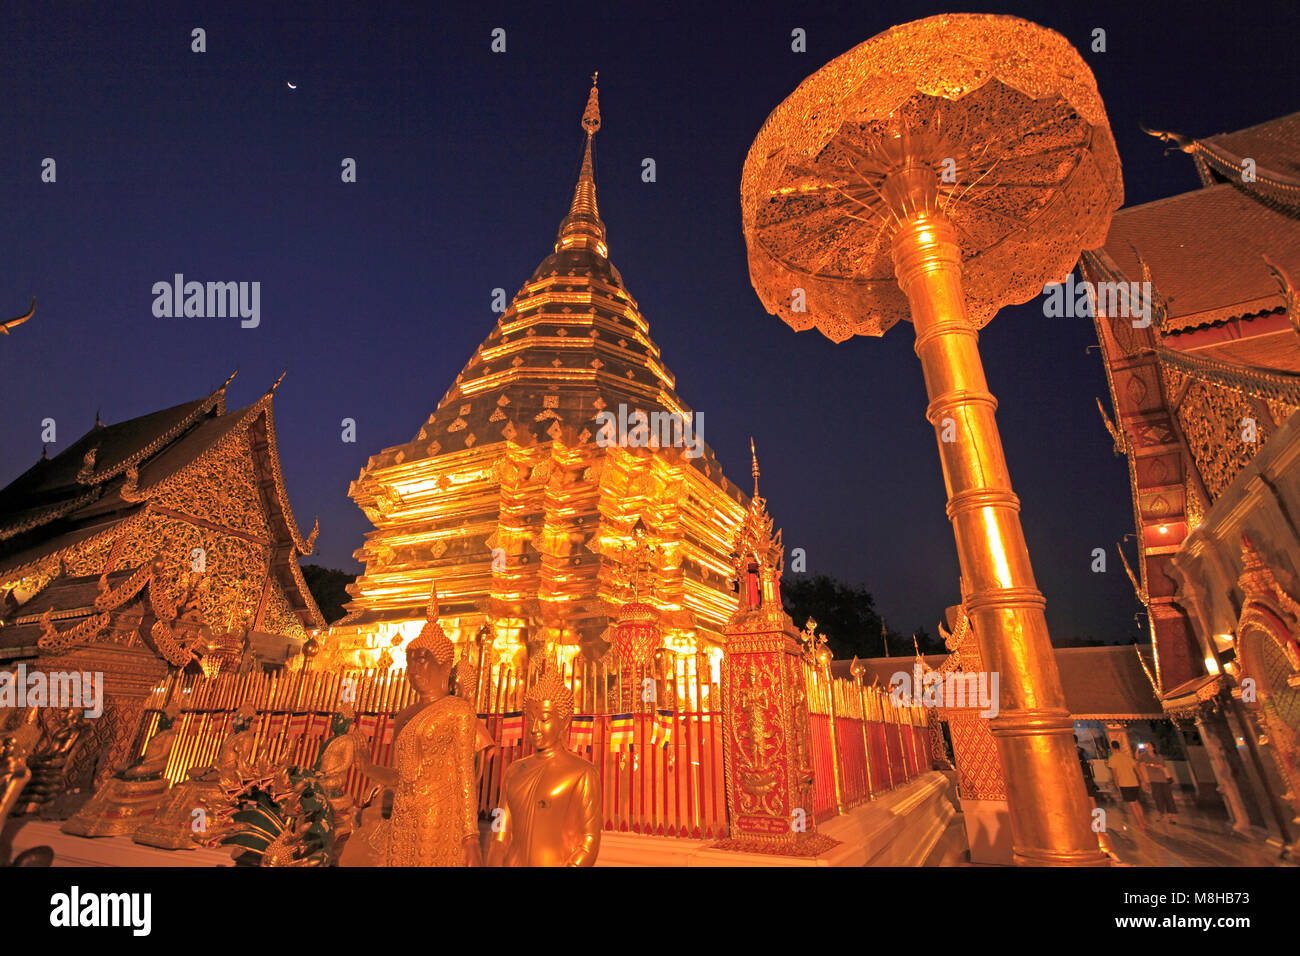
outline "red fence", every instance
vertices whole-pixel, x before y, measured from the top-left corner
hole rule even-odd
[[[896,705],[882,688],[862,686],[853,680],[829,677],[807,662],[803,666],[804,692],[808,704],[814,768],[814,810],[818,821],[850,809],[929,770],[931,762],[923,709]]]
[[[576,658],[563,665],[563,676],[575,693],[577,708],[569,745],[598,768],[603,792],[605,828],[612,831],[709,839],[727,835],[722,700],[715,659],[706,654],[663,654],[654,666],[622,672]],[[137,754],[156,730],[158,711],[171,699],[182,707],[177,741],[164,773],[173,784],[185,779],[190,769],[211,766],[229,732],[232,714],[244,701],[253,705],[259,753],[291,764],[312,765],[329,733],[329,717],[345,698],[355,704],[360,730],[370,738],[372,761],[391,766],[393,718],[416,698],[402,671],[341,674],[305,672],[277,675],[172,676],[155,688],[140,729]],[[814,778],[814,816],[819,822],[858,805],[930,769],[928,734],[922,711],[894,706],[884,691],[824,676],[807,664],[803,667]],[[482,757],[479,808],[486,816],[500,804],[501,781],[508,764],[532,751],[523,733],[522,707],[527,675],[498,662],[468,691],[497,746]],[[372,789],[371,780],[353,769],[347,788],[359,800]]]

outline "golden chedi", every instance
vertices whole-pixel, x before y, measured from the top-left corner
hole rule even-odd
[[[373,526],[355,556],[366,568],[349,590],[348,615],[329,629],[329,654],[351,667],[374,667],[393,634],[408,640],[418,631],[430,584],[436,581],[445,614],[442,623],[458,647],[472,642],[480,626],[489,625],[497,652],[530,636],[598,660],[604,652],[612,615],[622,603],[615,580],[619,550],[642,515],[652,537],[663,545],[646,583],[658,608],[672,612],[664,636],[717,645],[732,606],[727,559],[728,545],[744,513],[744,492],[725,475],[703,432],[705,417],[688,406],[642,312],[615,265],[597,199],[594,149],[601,118],[594,80],[583,117],[578,182],[553,242],[412,440],[381,450],[370,458],[348,492]]]
[[[394,767],[373,765],[363,747],[357,750],[359,766],[372,779],[394,789],[392,816],[377,828],[373,837],[384,866],[477,866],[482,864],[477,815],[477,777],[474,758],[481,744],[480,723],[472,705],[449,691],[455,649],[439,624],[436,590],[430,597],[424,629],[407,647],[407,678],[419,696],[418,702],[402,710],[395,719]]]
[[[168,782],[164,774],[177,734],[176,722],[180,709],[173,701],[158,717],[157,732],[146,744],[143,754],[135,761],[118,770],[75,815],[62,826],[63,833],[89,837],[129,835],[152,816],[167,793]]]
[[[215,763],[209,767],[189,769],[187,780],[174,787],[166,800],[157,810],[152,821],[140,827],[133,836],[134,842],[169,849],[195,848],[199,844],[210,843],[214,837],[210,832],[210,820],[220,808],[231,802],[231,797],[242,789],[244,783],[266,770],[256,761],[256,732],[253,722],[256,712],[250,703],[244,702],[234,714],[232,733],[221,743]]]
[[[602,825],[600,781],[596,766],[568,750],[567,740],[574,709],[572,693],[552,670],[546,672],[525,697],[525,712],[534,753],[511,764],[505,773],[502,788],[504,806],[494,816],[488,862],[491,866],[593,866],[598,855]]]

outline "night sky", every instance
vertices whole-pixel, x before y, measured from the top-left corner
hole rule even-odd
[[[0,15],[0,319],[20,314],[36,294],[38,317],[0,341],[0,486],[40,457],[42,418],[57,421],[56,454],[102,418],[116,422],[204,395],[239,367],[229,407],[250,404],[288,367],[275,403],[281,457],[299,525],[322,521],[314,562],[349,570],[369,524],[346,494],[370,454],[411,439],[493,324],[492,289],[514,293],[549,251],[577,177],[589,76],[599,69],[603,125],[596,139],[596,184],[613,260],[648,321],[684,401],[704,416],[704,435],[734,480],[747,485],[749,435],[758,444],[764,493],[787,546],[806,549],[809,570],[867,585],[895,630],[930,629],[957,596],[957,567],[938,458],[910,326],[835,346],[815,332],[796,334],[763,310],[749,284],[738,196],[743,157],[766,116],[808,73],[891,25],[936,13],[979,9],[1020,15],[1060,31],[1080,49],[1097,76],[1123,164],[1129,206],[1197,187],[1192,162],[1139,131],[1146,124],[1198,136],[1242,128],[1298,109],[1294,42],[1300,22],[1294,3],[1160,5],[1130,1],[1118,4],[742,4],[728,16],[693,5],[607,4],[602,14],[560,4],[416,4],[364,12],[358,4],[202,4],[8,5]],[[1002,311],[980,341],[1052,635],[1138,640],[1137,604],[1113,548],[1134,527],[1125,462],[1115,457],[1093,401],[1107,389],[1090,319],[1044,319],[1040,302]],[[198,281],[260,281],[261,325],[247,330],[234,318],[155,318],[151,287],[178,272]],[[1094,547],[1108,550],[1108,573],[1089,571]],[[343,157],[357,159],[357,183],[339,181]],[[1107,53],[1089,52],[1093,28],[1106,29]],[[206,29],[207,53],[191,53],[192,28]],[[793,28],[807,30],[807,53],[790,52]],[[57,183],[40,182],[43,158],[57,160]],[[506,29],[507,53],[490,52],[493,28]],[[657,183],[641,182],[642,158],[656,159]],[[341,441],[341,419],[356,419],[357,443]]]

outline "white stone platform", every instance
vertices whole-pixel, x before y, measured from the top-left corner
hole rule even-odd
[[[710,841],[605,832],[602,836],[597,866],[729,867],[734,866],[822,867],[909,866],[956,862],[962,848],[951,846],[952,826],[956,812],[948,793],[950,782],[943,773],[931,772],[819,826],[817,831],[840,841],[839,845],[816,857],[791,857],[713,849]],[[941,862],[932,859],[937,853],[946,857]]]
[[[943,773],[931,772],[819,826],[818,831],[841,842],[820,856],[804,858],[728,851],[711,848],[714,841],[606,832],[602,836],[597,866],[722,867],[745,866],[807,867],[916,866],[961,862],[966,847],[953,844],[953,838],[962,828],[953,826],[956,812],[949,795],[950,782]],[[47,845],[53,849],[55,867],[192,867],[233,866],[228,849],[167,850],[137,844],[129,837],[84,838],[61,833],[58,822],[18,819],[6,828],[12,836],[14,855],[34,846]],[[343,863],[350,863],[346,849]]]
[[[166,850],[137,844],[128,836],[88,838],[66,834],[59,829],[61,822],[20,818],[9,821],[6,832],[12,836],[12,852],[14,856],[31,847],[46,845],[54,851],[53,867],[196,867],[233,866],[229,848],[221,849]]]

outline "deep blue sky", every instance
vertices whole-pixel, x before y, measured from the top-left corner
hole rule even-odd
[[[696,5],[610,4],[597,13],[564,4],[359,6],[355,4],[187,4],[9,4],[0,15],[0,313],[17,315],[35,293],[39,316],[0,343],[0,485],[39,457],[41,419],[54,417],[63,448],[92,425],[97,407],[109,423],[201,396],[239,367],[230,404],[250,403],[288,366],[276,403],[282,460],[299,524],[322,518],[316,561],[349,570],[368,524],[345,492],[370,453],[411,438],[493,323],[491,289],[515,291],[549,250],[576,178],[589,73],[599,69],[604,124],[597,138],[597,184],[613,260],[640,304],[684,399],[705,416],[705,434],[734,480],[746,481],[749,435],[758,441],[766,496],[788,546],[806,548],[809,569],[868,585],[895,629],[929,628],[957,596],[956,559],[910,326],[835,346],[813,331],[797,335],[762,309],[748,282],[737,195],[748,144],[772,108],[821,64],[893,24],[951,9],[1015,13],[1059,30],[1085,52],[1111,115],[1130,205],[1196,187],[1192,163],[1139,132],[1138,122],[1200,136],[1240,128],[1296,110],[1295,4],[983,4],[745,3],[729,14]],[[1052,633],[1134,640],[1136,604],[1113,547],[1133,526],[1125,462],[1114,457],[1093,403],[1106,389],[1090,320],[1049,319],[1036,304],[1003,311],[980,341]],[[155,319],[151,286],[178,271],[193,279],[261,281],[261,327],[245,330],[233,319]],[[358,159],[358,184],[340,183],[342,157]],[[1089,572],[1092,548],[1108,549],[1109,573]],[[1107,29],[1107,53],[1088,53],[1093,27]],[[41,159],[56,158],[58,183],[40,183]],[[339,440],[344,416],[358,421],[357,445]],[[207,29],[207,53],[190,52],[190,30]],[[792,28],[807,30],[808,53],[790,52]],[[507,53],[490,53],[490,32],[507,29]],[[641,159],[656,159],[658,182],[640,182]]]

